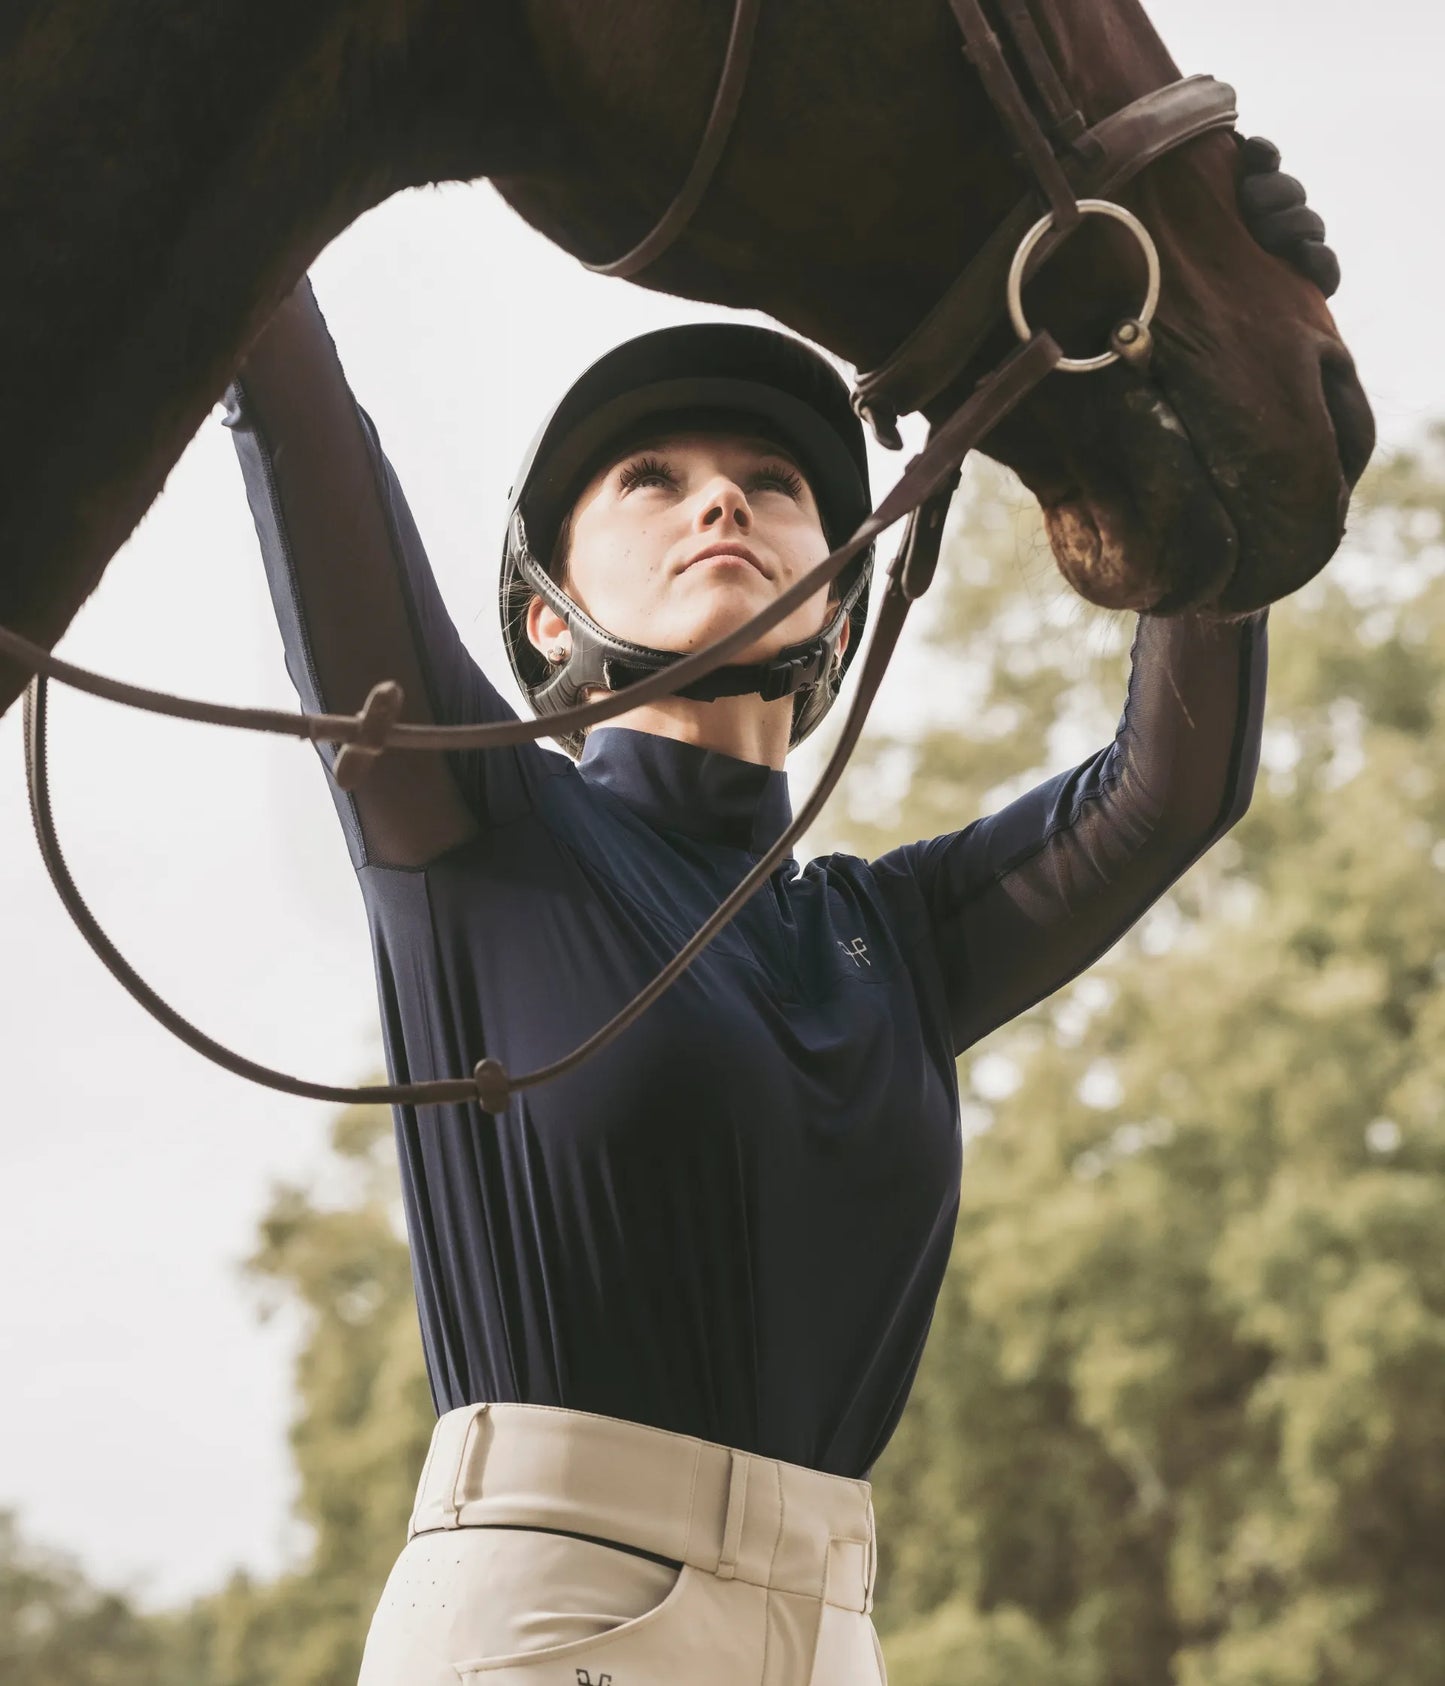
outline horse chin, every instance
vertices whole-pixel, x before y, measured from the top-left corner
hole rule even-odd
[[[1046,532],[1058,567],[1065,579],[1080,596],[1100,607],[1115,609],[1136,609],[1149,606],[1140,601],[1140,589],[1129,553],[1121,543],[1106,514],[1083,496],[1068,498],[1043,509]]]
[[[1047,533],[1061,574],[1077,593],[1100,608],[1167,614],[1196,609],[1208,614],[1235,574],[1241,548],[1237,526],[1214,479],[1177,414],[1154,387],[1140,384],[1125,394],[1123,426],[1113,430],[1115,445],[1124,447],[1112,461],[1086,453],[1076,457],[1066,484],[1039,491]]]
[[[1190,521],[1171,520],[1163,539],[1124,505],[1076,494],[1042,506],[1045,527],[1057,565],[1066,582],[1085,600],[1103,609],[1170,614],[1192,609],[1206,613],[1226,589],[1235,569],[1239,546],[1227,513],[1216,500],[1206,512],[1194,504]]]

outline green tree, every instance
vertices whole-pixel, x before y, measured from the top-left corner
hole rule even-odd
[[[176,1653],[166,1626],[146,1620],[123,1594],[94,1587],[71,1558],[24,1541],[13,1513],[0,1511],[0,1679],[8,1686],[181,1686]]]
[[[275,1582],[258,1585],[242,1575],[185,1614],[180,1630],[192,1664],[191,1686],[354,1686],[367,1624],[392,1563],[402,1547],[418,1476],[435,1419],[424,1371],[408,1258],[402,1233],[390,1114],[364,1107],[339,1115],[331,1138],[336,1157],[328,1194],[287,1185],[275,1194],[247,1269],[264,1290],[268,1310],[286,1303],[304,1313],[304,1332],[296,1366],[297,1405],[290,1435],[299,1481],[297,1514],[311,1529],[311,1548],[304,1562]]]
[[[1378,469],[1361,498],[1350,552],[1274,613],[1265,768],[1248,818],[1091,974],[969,1052],[959,1069],[969,1146],[955,1251],[919,1380],[897,1436],[876,1470],[883,1565],[880,1617],[897,1686],[990,1686],[995,1679],[1105,1686],[1426,1686],[1445,1678],[1440,1566],[1445,1554],[1445,824],[1440,673],[1445,667],[1445,434]],[[1080,722],[1105,742],[1124,693],[1117,624],[1101,617],[1095,634],[1030,584],[1037,541],[1006,523],[987,476],[942,567],[930,640],[973,684],[912,746],[875,741],[874,770],[900,751],[916,763],[900,811],[850,831],[859,849],[955,827],[1040,772]]]

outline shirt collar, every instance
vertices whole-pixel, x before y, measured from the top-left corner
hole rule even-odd
[[[587,736],[577,769],[588,782],[606,789],[654,826],[757,854],[766,853],[793,820],[786,772],[657,734],[610,725],[593,729]]]

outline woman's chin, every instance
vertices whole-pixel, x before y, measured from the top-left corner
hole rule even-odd
[[[690,605],[694,612],[675,620],[665,636],[662,631],[636,633],[621,631],[620,635],[665,650],[691,655],[742,629],[774,600],[773,584],[754,572],[751,584],[741,571],[720,569],[704,595],[695,597]],[[781,650],[815,636],[826,623],[827,596],[820,592],[817,604],[810,602],[793,611],[782,624],[766,630],[753,644],[729,658],[729,665],[742,665],[767,660]]]

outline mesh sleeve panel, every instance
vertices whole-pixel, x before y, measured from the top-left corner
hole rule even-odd
[[[1188,868],[1244,814],[1258,766],[1267,666],[1267,611],[1240,622],[1222,625],[1188,616],[1139,619],[1125,709],[1114,742],[1077,767],[1047,781],[995,814],[956,832],[895,849],[873,863],[880,880],[911,885],[942,976],[956,1054],[1067,983],[1105,953]]]

